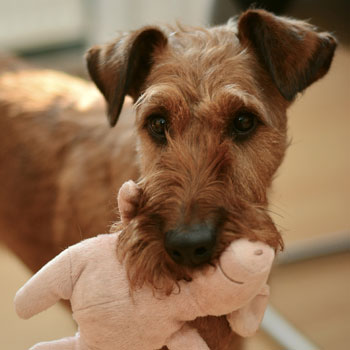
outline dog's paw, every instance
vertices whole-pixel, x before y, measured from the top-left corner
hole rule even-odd
[[[122,222],[126,224],[135,216],[138,208],[141,191],[134,181],[130,180],[122,185],[119,191],[118,196],[118,205]]]

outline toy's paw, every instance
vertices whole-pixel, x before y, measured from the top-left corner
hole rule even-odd
[[[35,345],[28,350],[74,350],[79,348],[80,350],[79,343],[79,333],[77,333],[76,336],[72,337],[62,338],[62,339],[46,342],[42,342]]]
[[[129,180],[122,185],[119,191],[118,198],[118,205],[120,213],[121,221],[122,219],[123,224],[126,224],[132,219],[136,216],[137,211],[139,203],[141,192],[140,188],[136,184],[136,183],[131,180]]]

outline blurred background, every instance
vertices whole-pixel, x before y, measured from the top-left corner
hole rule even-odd
[[[335,34],[340,42],[331,69],[326,77],[309,88],[296,102],[289,111],[289,131],[291,142],[285,161],[279,171],[271,191],[271,211],[284,236],[286,248],[272,274],[270,283],[272,287],[271,305],[291,324],[320,349],[346,350],[350,343],[350,153],[350,2],[346,0],[285,0],[267,0],[254,2],[276,13],[309,20],[321,28]],[[230,17],[237,15],[252,3],[246,0],[34,0],[0,0],[0,52],[18,55],[35,66],[60,70],[87,78],[83,58],[84,51],[91,45],[111,39],[117,31],[134,29],[142,25],[181,22],[193,25],[209,25],[223,23]],[[74,334],[75,326],[68,311],[60,304],[28,321],[19,320],[14,312],[12,300],[17,289],[30,277],[30,273],[22,263],[0,243],[0,347],[9,350],[25,349],[36,342]],[[281,350],[286,348],[270,331],[268,323],[264,321],[263,329],[245,344],[247,350]]]

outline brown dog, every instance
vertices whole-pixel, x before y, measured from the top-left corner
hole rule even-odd
[[[7,92],[0,91],[0,165],[0,180],[3,187],[0,197],[0,231],[5,241],[31,268],[36,269],[64,247],[84,237],[102,232],[114,220],[113,199],[117,189],[125,179],[139,176],[143,193],[138,215],[141,219],[135,226],[132,237],[123,235],[117,252],[126,263],[131,284],[135,288],[145,283],[169,293],[179,279],[190,280],[192,271],[216,259],[228,243],[242,235],[266,242],[277,249],[282,247],[282,239],[267,212],[267,191],[286,150],[286,110],[297,95],[329,70],[336,44],[335,39],[327,33],[318,33],[307,23],[275,16],[262,10],[250,10],[226,25],[209,29],[184,27],[168,28],[148,27],[123,35],[108,45],[92,48],[87,55],[89,73],[107,101],[110,125],[116,125],[126,95],[130,95],[135,103],[134,111],[126,107],[115,130],[109,130],[98,117],[101,113],[100,101],[91,102],[87,96],[94,95],[90,85],[51,73],[32,73],[31,84],[38,80],[37,86],[24,89],[22,76],[30,75],[30,71],[9,72],[0,78],[0,87]],[[240,340],[231,333],[225,318],[206,318],[193,321],[212,350],[234,349]],[[134,118],[136,122],[137,152],[131,133]],[[84,97],[89,102],[84,110]]]

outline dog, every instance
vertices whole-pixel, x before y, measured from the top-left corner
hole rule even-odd
[[[195,28],[184,26],[149,26],[121,35],[109,44],[92,47],[86,55],[89,74],[107,102],[109,124],[115,128],[109,129],[102,119],[102,103],[90,84],[56,73],[13,68],[5,70],[0,79],[0,137],[0,179],[3,186],[0,197],[0,230],[3,241],[32,269],[36,270],[63,248],[84,238],[105,231],[116,219],[113,209],[117,189],[128,178],[137,179],[142,191],[138,213],[139,219],[130,235],[122,234],[116,254],[125,262],[132,289],[146,284],[170,294],[179,279],[190,281],[192,272],[214,262],[229,243],[240,237],[263,241],[277,250],[283,248],[283,241],[268,212],[267,192],[288,146],[286,111],[298,94],[328,72],[337,43],[335,38],[305,22],[277,16],[263,10],[250,9],[221,27]],[[212,350],[239,349],[241,339],[232,333],[224,317],[195,319],[193,323]]]

